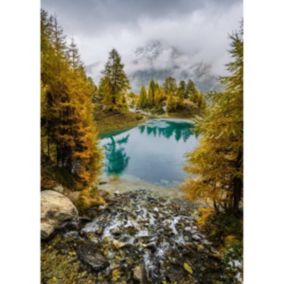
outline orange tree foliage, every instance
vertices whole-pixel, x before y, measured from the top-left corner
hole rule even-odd
[[[243,184],[242,180],[243,174],[243,47],[242,32],[231,35],[231,48],[230,53],[233,61],[226,65],[230,75],[220,79],[225,87],[224,92],[217,93],[212,97],[204,116],[197,124],[201,134],[199,147],[195,151],[188,155],[188,162],[185,169],[195,177],[187,180],[184,185],[184,188],[190,198],[202,198],[212,200],[216,208],[228,210],[237,211],[242,200]]]
[[[87,187],[93,183],[99,174],[101,163],[101,153],[97,141],[97,132],[93,120],[93,107],[92,98],[95,87],[92,82],[87,78],[84,67],[80,60],[77,48],[72,40],[70,47],[66,44],[62,29],[58,24],[56,18],[47,16],[49,15],[44,11],[41,12],[41,127],[42,153],[46,155],[60,168],[64,168],[74,177],[75,185],[75,189],[82,189]]]

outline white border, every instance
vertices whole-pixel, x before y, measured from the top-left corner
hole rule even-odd
[[[245,1],[244,13],[245,47],[245,177],[245,237],[244,241],[245,247],[245,283],[262,283],[266,284],[270,283],[277,284],[284,283],[284,253],[283,249],[284,241],[284,224],[283,215],[284,189],[283,182],[284,178],[283,155],[284,142],[283,138],[284,108],[283,99],[284,95],[283,90],[284,76],[283,69],[284,65],[283,58],[284,49],[283,32],[284,22],[283,11],[283,1],[269,0],[271,1]]]
[[[0,73],[1,99],[0,105],[1,139],[0,156],[1,166],[0,171],[1,175],[0,222],[1,229],[0,252],[1,269],[0,278],[0,283],[17,283],[26,284],[40,283],[40,253],[40,214],[40,201],[39,178],[40,174],[39,161],[40,146],[39,119],[40,104],[39,99],[40,81],[39,54],[39,25],[40,5],[39,1],[19,1],[10,0],[0,2],[0,33],[1,37],[0,52]]]
[[[39,225],[39,172],[39,73],[39,22],[40,2],[36,1],[9,0],[0,2],[0,32],[1,36],[0,55],[1,100],[0,105],[1,140],[0,155],[1,191],[0,216],[1,220],[0,261],[1,272],[0,277],[1,283],[14,283],[31,284],[40,282],[39,271],[40,244]],[[244,10],[245,50],[245,259],[245,283],[251,284],[284,283],[283,261],[284,253],[283,213],[284,191],[284,155],[283,122],[284,109],[283,98],[284,69],[283,55],[284,51],[283,36],[283,1],[278,0],[262,1],[247,1]]]

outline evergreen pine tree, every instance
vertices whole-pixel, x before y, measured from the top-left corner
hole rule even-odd
[[[147,105],[147,92],[145,87],[143,85],[141,88],[139,97],[138,102],[138,107],[142,109],[146,107]]]
[[[182,79],[179,83],[178,90],[178,96],[184,99],[187,97],[187,89],[186,82],[183,80]]]
[[[68,57],[70,61],[70,63],[73,69],[77,68],[82,65],[82,62],[81,62],[79,53],[76,45],[73,38],[72,38],[70,46],[67,52],[68,52]]]
[[[189,80],[187,85],[186,90],[187,95],[190,100],[194,105],[194,112],[201,115],[204,110],[206,105],[204,96],[198,89],[195,84],[192,80]]]
[[[171,95],[176,96],[177,90],[177,86],[175,78],[171,77],[167,77],[165,80],[163,85],[164,91],[167,96]]]
[[[158,113],[162,113],[164,112],[163,107],[163,101],[165,97],[163,89],[160,87],[158,83],[156,84],[155,97],[155,108]]]
[[[108,92],[103,94],[105,98],[104,101],[106,105],[109,110],[117,110],[125,108],[127,106],[122,102],[125,102],[125,95],[130,88],[129,81],[124,70],[124,66],[121,62],[121,57],[115,49],[111,49],[108,60],[105,66],[105,70],[103,71],[104,77],[100,80],[102,80],[101,85],[107,85]]]
[[[178,103],[179,107],[182,107],[184,102],[185,97],[186,99],[187,94],[186,85],[185,81],[181,80],[179,83],[178,90],[177,89]]]
[[[191,80],[189,80],[187,84],[186,89],[187,96],[194,104],[198,99],[198,97],[199,91],[196,86],[194,82]]]
[[[155,96],[156,88],[156,84],[153,79],[149,82],[148,93],[148,104],[152,109],[155,105]]]

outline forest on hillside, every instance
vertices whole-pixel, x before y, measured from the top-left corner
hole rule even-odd
[[[44,232],[42,258],[42,283],[242,283],[242,226],[243,204],[243,30],[230,34],[230,61],[226,66],[229,75],[220,78],[221,90],[202,93],[191,78],[186,81],[167,76],[162,83],[152,80],[137,93],[132,92],[131,83],[126,74],[122,58],[116,49],[111,50],[99,83],[95,82],[87,73],[74,40],[67,38],[56,17],[42,9],[41,15],[41,192],[56,191],[60,186],[60,192],[74,203],[80,222],[73,229],[74,223],[64,228],[64,234],[71,225],[73,231],[81,230],[79,235],[86,237],[86,243],[76,236],[68,242],[59,236],[54,237],[55,225]],[[145,205],[152,202],[149,193],[139,190],[135,193],[119,193],[111,196],[99,188],[104,182],[102,177],[105,154],[112,158],[123,155],[122,146],[128,143],[128,136],[115,140],[115,135],[110,135],[110,141],[103,150],[101,143],[101,135],[138,126],[140,133],[147,132],[149,137],[153,132],[152,138],[158,136],[167,139],[174,136],[177,142],[183,141],[186,145],[190,133],[182,132],[184,129],[160,128],[143,125],[153,118],[178,118],[189,119],[194,122],[194,130],[199,136],[198,145],[193,151],[187,154],[184,166],[187,177],[179,186],[184,195],[183,201],[203,205],[196,208],[183,207],[171,200],[160,198],[156,199],[157,209]],[[194,247],[174,243],[172,254],[163,256],[161,264],[155,264],[156,246],[166,251],[174,238],[163,228],[156,245],[152,245],[148,235],[143,235],[144,230],[142,224],[167,216],[168,220],[174,219],[171,228],[187,213],[182,229],[173,229],[174,234],[189,227],[194,227],[193,233],[198,230],[207,237],[202,244],[199,236],[192,239]],[[121,256],[127,257],[138,252],[127,248],[129,243],[120,237],[121,232],[98,233],[102,228],[96,227],[96,235],[91,235],[87,222],[92,220],[111,225],[109,231],[117,225],[132,223],[138,224],[136,230],[129,226],[127,233],[143,239],[147,239],[147,245],[138,242],[136,248],[145,247],[148,255],[144,255],[143,269],[138,262],[139,258],[122,264]],[[59,276],[48,277],[50,270],[59,263],[64,266],[61,271],[66,278],[57,282]],[[150,212],[142,223],[136,221],[144,217],[142,208],[144,204]],[[90,244],[98,235],[108,236],[100,243]],[[118,260],[113,260],[118,266],[111,266],[110,255],[117,253]],[[79,259],[87,268],[83,274],[79,264]],[[148,267],[162,267],[157,274]],[[54,252],[61,244],[64,248],[60,253]],[[108,246],[112,235],[120,239],[111,240],[111,250]],[[188,221],[193,216],[197,216],[194,224]],[[73,270],[67,277],[62,270]],[[95,256],[96,262],[89,256],[91,251]],[[171,269],[176,269],[177,274],[170,273]],[[137,213],[138,219],[130,219]],[[51,264],[51,256],[55,258],[55,262]],[[180,282],[172,282],[180,276]],[[169,204],[168,209],[164,209],[164,204]],[[144,145],[139,145],[141,152]],[[170,259],[176,260],[171,264]],[[104,215],[111,211],[111,215]],[[125,212],[127,205],[129,210]]]

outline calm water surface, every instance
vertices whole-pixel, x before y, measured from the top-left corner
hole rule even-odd
[[[128,131],[112,133],[103,136],[101,140],[105,155],[104,168],[104,174],[108,176],[120,176],[125,179],[136,180],[140,180],[159,185],[170,186],[183,181],[186,175],[183,169],[186,160],[184,154],[190,152],[197,146],[197,137],[194,133],[193,129],[194,125],[190,122],[185,120],[171,119],[153,119]]]

